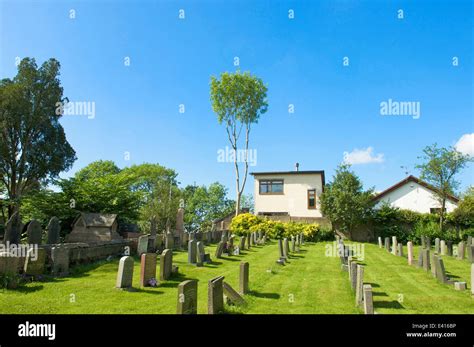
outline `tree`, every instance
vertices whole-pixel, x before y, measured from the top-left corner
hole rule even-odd
[[[238,72],[234,73],[230,73],[226,72],[221,74],[220,80],[214,77],[211,78],[211,100],[213,111],[216,113],[219,124],[225,123],[227,135],[234,154],[233,158],[236,180],[236,216],[240,211],[241,196],[246,183],[248,171],[248,160],[249,138],[252,124],[257,123],[261,115],[267,112],[268,107],[267,98],[267,89],[262,80],[252,75],[249,72],[243,73]],[[243,128],[245,133],[245,142],[243,146],[245,172],[241,180],[239,166],[239,140]]]
[[[372,198],[373,190],[364,191],[363,186],[359,178],[351,171],[349,165],[343,164],[336,169],[336,173],[331,183],[325,186],[324,191],[320,198],[321,202],[321,208],[324,215],[329,218],[335,228],[347,233],[351,239],[354,228],[366,220],[370,217],[373,205]]]
[[[21,197],[30,190],[39,186],[39,182],[46,182],[57,177],[59,173],[70,168],[75,160],[75,152],[66,139],[64,130],[59,122],[61,115],[56,113],[57,103],[63,101],[63,89],[58,78],[61,64],[53,58],[45,62],[38,68],[34,59],[24,58],[18,66],[18,74],[12,79],[3,79],[0,83],[0,181],[6,190],[9,217],[19,209]]]
[[[423,149],[424,154],[420,157],[424,162],[416,166],[421,172],[421,179],[432,185],[435,189],[436,195],[441,206],[439,214],[439,226],[441,231],[443,230],[445,215],[446,201],[450,195],[454,195],[456,190],[459,186],[459,182],[454,177],[473,159],[468,155],[462,154],[452,147],[446,148],[439,148],[436,143]]]
[[[451,214],[452,219],[456,225],[462,228],[468,229],[469,228],[474,228],[474,187],[472,186],[467,189],[467,191],[463,196],[457,207]]]

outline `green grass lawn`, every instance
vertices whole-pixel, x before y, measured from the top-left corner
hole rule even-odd
[[[198,313],[207,313],[207,281],[221,274],[234,289],[238,289],[239,264],[243,260],[250,262],[250,293],[245,296],[247,303],[245,307],[226,306],[229,313],[314,314],[359,314],[363,311],[355,306],[355,297],[350,286],[347,272],[341,271],[339,257],[325,257],[326,243],[307,243],[299,254],[295,254],[285,266],[276,265],[278,250],[276,242],[271,242],[265,246],[256,246],[240,255],[218,259],[213,257],[215,246],[206,247],[206,251],[211,253],[214,263],[200,268],[187,264],[187,252],[174,252],[173,263],[179,266],[179,274],[169,281],[164,281],[156,288],[138,289],[139,273],[139,261],[135,258],[134,285],[137,290],[130,292],[114,289],[119,259],[76,268],[70,276],[49,281],[29,283],[17,290],[0,290],[0,313],[26,314],[45,313],[84,313],[101,314],[105,313],[128,314],[139,313],[152,314],[163,313],[174,314],[176,310],[178,284],[187,279],[198,279]],[[373,284],[375,309],[377,313],[474,313],[474,301],[469,292],[457,292],[450,286],[439,283],[431,275],[418,268],[408,266],[405,258],[396,257],[372,244],[365,244],[365,282]],[[444,257],[447,270],[451,275],[467,281],[469,285],[470,265],[466,262]],[[401,293],[404,299],[399,302]]]

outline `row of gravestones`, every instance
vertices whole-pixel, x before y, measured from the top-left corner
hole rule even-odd
[[[302,233],[295,236],[291,235],[291,250],[290,247],[290,242],[288,238],[278,239],[278,243],[279,257],[276,263],[280,265],[284,265],[290,257],[290,253],[300,253],[300,248],[304,243],[304,236]]]
[[[143,253],[140,258],[140,276],[139,287],[157,286],[159,283],[156,277],[157,261],[157,253]],[[133,279],[134,261],[132,256],[125,256],[120,259],[116,282],[116,288],[127,290],[130,290],[133,286]],[[177,273],[179,268],[172,264],[172,249],[165,249],[160,256],[160,274],[159,278],[161,282],[169,279],[173,273]]]
[[[241,251],[247,249],[248,251],[251,247],[259,245],[265,245],[267,241],[267,236],[262,232],[255,232],[240,236],[240,239],[238,247],[235,243],[235,235],[233,235],[227,230],[222,231],[221,239],[217,245],[215,255],[216,258],[220,258],[224,255],[228,256],[235,255],[239,255]]]
[[[235,305],[243,305],[246,303],[243,297],[249,290],[249,262],[243,262],[240,264],[239,281],[239,291],[234,290],[228,283],[224,281],[225,277],[224,276],[220,276],[213,278],[208,281],[208,303],[207,308],[208,314],[216,314],[224,312],[225,307],[225,303]],[[188,280],[180,283],[178,287],[177,314],[197,314],[197,309],[198,297],[197,293],[198,289],[198,284],[196,280]]]
[[[417,266],[428,272],[431,271],[432,275],[438,279],[441,283],[454,285],[454,288],[461,291],[466,290],[467,286],[466,282],[454,281],[449,279],[447,276],[443,260],[441,256],[446,254],[450,256],[454,255],[451,241],[446,242],[437,238],[435,240],[434,251],[432,252],[430,258],[431,246],[431,242],[430,238],[422,236],[421,238],[422,242],[419,252]],[[403,257],[403,244],[397,242],[397,238],[393,235],[392,240],[392,246],[390,251],[390,238],[386,237],[384,243],[384,248],[389,252],[395,255]],[[473,261],[474,255],[474,246],[472,243],[472,238],[469,236],[468,243],[468,257],[471,263],[471,292],[474,296],[474,265]],[[414,265],[414,257],[413,244],[410,240],[407,244],[407,251],[408,265]],[[465,242],[461,241],[458,246],[457,259],[464,259]],[[382,241],[380,236],[378,239],[379,248],[382,248]]]
[[[23,228],[20,215],[17,211],[8,220],[5,226],[5,232],[3,240],[3,243],[18,244],[20,243],[21,232]],[[40,222],[33,220],[29,222],[27,229],[27,236],[28,244],[42,244],[43,231]],[[46,244],[56,244],[60,242],[60,232],[61,228],[59,219],[56,217],[52,217],[49,222],[47,228],[47,237]]]
[[[348,246],[344,245],[343,241],[337,234],[336,237],[337,250],[341,261],[341,267],[343,271],[347,271],[349,275],[350,284],[353,291],[355,291],[355,303],[356,307],[363,307],[365,314],[374,314],[372,286],[369,284],[364,284],[364,266],[358,263],[358,258],[353,256],[353,251]]]

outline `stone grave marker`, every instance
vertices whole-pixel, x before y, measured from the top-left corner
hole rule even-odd
[[[409,265],[413,265],[414,254],[413,253],[413,242],[411,241],[410,240],[407,244],[408,259],[408,263]]]
[[[245,242],[246,238],[244,236],[240,236],[240,240],[239,247],[242,251],[243,250],[245,249]]]
[[[356,305],[357,307],[361,306],[363,298],[363,290],[364,270],[364,266],[357,264],[356,271]]]
[[[248,293],[249,287],[249,263],[247,262],[241,262],[240,264],[239,285],[239,290],[242,295]]]
[[[398,250],[397,255],[401,257],[403,257],[404,256],[403,251],[403,245],[400,241],[400,243],[398,243]]]
[[[389,237],[385,237],[385,243],[384,245],[387,252],[390,252],[390,239]]]
[[[384,247],[382,245],[382,239],[379,235],[378,240],[379,249],[380,248]]]
[[[453,256],[453,241],[449,240],[447,242],[447,255],[449,256]]]
[[[34,220],[32,220],[29,224],[27,228],[28,242],[28,244],[33,245],[38,245],[42,243],[42,230],[41,225],[38,221]]]
[[[296,252],[296,241],[294,236],[291,236],[291,252],[294,253]]]
[[[197,314],[197,305],[198,299],[197,301],[198,282],[195,280],[188,280],[181,282],[178,286],[178,293],[177,310],[177,314]]]
[[[435,238],[435,242],[434,253],[435,253],[439,254],[440,252],[440,238]]]
[[[223,288],[224,276],[219,276],[209,280],[208,285],[208,314],[217,314],[222,312],[224,308],[223,292]]]
[[[468,244],[467,247],[467,254],[469,262],[472,263],[474,262],[474,246],[470,244]]]
[[[30,275],[36,276],[41,275],[44,273],[46,262],[46,250],[42,248],[38,248],[35,250],[34,248],[30,248],[27,252],[27,254],[24,265],[24,273]]]
[[[455,290],[461,291],[465,291],[466,289],[466,282],[454,282],[454,286]]]
[[[174,237],[172,233],[171,232],[167,232],[166,234],[165,241],[165,249],[174,249]]]
[[[465,244],[462,240],[460,243],[459,241],[458,250],[458,259],[462,259],[461,260],[465,258]]]
[[[20,258],[14,254],[10,252],[5,251],[0,253],[0,275],[6,275],[13,279],[7,283],[7,288],[12,289],[16,288],[18,284],[17,278],[15,276],[18,272]]]
[[[48,226],[47,227],[47,244],[56,244],[60,242],[60,229],[61,231],[60,223],[59,219],[56,217],[52,217],[49,222]]]
[[[350,270],[351,286],[353,290],[356,290],[357,282],[357,264],[356,260],[352,260],[350,263]]]
[[[251,235],[249,234],[247,234],[247,249],[250,249],[251,247]]]
[[[365,284],[363,287],[363,296],[364,310],[365,314],[374,314],[373,298],[372,291],[372,286],[369,284]]]
[[[149,239],[148,235],[143,235],[138,238],[137,253],[139,257],[143,254],[148,252],[148,243]]]
[[[443,240],[441,240],[440,243],[440,254],[442,255],[446,255],[447,251],[446,253],[446,242]]]
[[[217,258],[221,258],[222,256],[222,255],[224,248],[224,242],[222,241],[220,241],[217,246],[216,248],[215,257]]]
[[[18,244],[20,243],[20,240],[22,225],[20,216],[18,212],[15,212],[8,220],[5,226],[5,229],[3,243]]]
[[[471,294],[474,295],[474,264],[471,264]]]
[[[156,278],[156,267],[157,255],[154,253],[146,253],[141,255],[141,260],[140,283],[140,287],[144,287],[151,286],[150,284],[150,280],[154,278],[155,280]]]
[[[194,239],[190,239],[188,243],[188,263],[192,264],[196,264],[197,260],[197,241]]]
[[[57,246],[52,248],[51,253],[52,260],[53,264],[52,269],[53,274],[63,276],[67,275],[69,272],[69,251],[66,247],[62,246]]]
[[[165,249],[160,256],[160,280],[162,281],[167,280],[171,277],[172,271],[172,254],[173,256],[172,250],[168,249]]]
[[[116,282],[116,288],[132,288],[133,279],[134,261],[131,256],[125,256],[120,259]]]
[[[223,281],[223,292],[232,303],[236,305],[243,305],[246,303],[242,296],[230,286],[227,282]]]
[[[290,250],[288,238],[284,238],[283,243],[283,247],[284,255],[285,259],[288,259],[289,257]]]
[[[431,249],[427,248],[423,250],[423,267],[426,272],[430,271],[430,250]]]
[[[396,236],[392,236],[392,253],[393,255],[397,255],[398,246],[397,241],[397,240]]]

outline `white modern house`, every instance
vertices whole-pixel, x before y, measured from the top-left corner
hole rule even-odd
[[[421,213],[434,213],[440,210],[441,205],[436,195],[436,188],[414,176],[411,175],[403,180],[385,190],[374,197],[376,203],[375,208],[380,207],[384,204],[388,204],[393,207],[410,210]],[[453,195],[448,197],[445,208],[446,212],[452,212],[457,206],[459,199]]]
[[[254,172],[250,174],[254,176],[254,212],[256,215],[273,216],[283,216],[307,218],[318,218],[322,217],[319,198],[324,189],[325,181],[324,171],[299,171],[299,166],[297,163],[295,171],[271,172]]]

